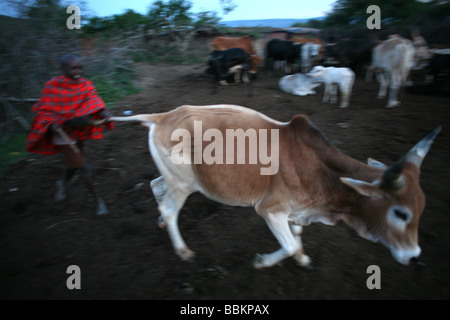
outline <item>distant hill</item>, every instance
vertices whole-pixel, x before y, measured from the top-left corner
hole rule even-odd
[[[312,19],[317,20],[322,20],[326,17],[315,17],[317,18],[299,19],[270,19],[248,20],[242,20],[224,21],[220,22],[227,27],[263,27],[284,28],[290,27],[296,23],[305,23]]]

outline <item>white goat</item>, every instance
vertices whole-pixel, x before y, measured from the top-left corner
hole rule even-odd
[[[325,87],[324,92],[323,102],[327,102],[336,103],[337,99],[337,86],[339,86],[342,95],[340,108],[348,107],[351,93],[354,82],[355,76],[354,72],[348,68],[325,67],[321,66],[316,66],[307,74],[315,79],[315,81],[324,83]]]

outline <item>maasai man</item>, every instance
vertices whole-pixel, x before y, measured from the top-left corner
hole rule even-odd
[[[61,180],[56,183],[57,188],[55,200],[60,201],[66,197],[66,188],[68,183],[78,170],[84,179],[88,188],[96,200],[96,214],[100,215],[108,213],[106,205],[95,189],[91,177],[91,171],[86,161],[84,150],[84,141],[91,139],[102,139],[103,126],[93,126],[93,120],[106,119],[105,124],[109,129],[113,129],[113,123],[106,121],[112,116],[105,108],[105,104],[99,96],[92,82],[82,77],[82,65],[79,57],[67,53],[61,58],[60,65],[63,75],[55,77],[46,83],[39,101],[32,108],[34,118],[27,140],[26,151],[34,153],[49,155],[62,151],[65,157],[67,167]]]

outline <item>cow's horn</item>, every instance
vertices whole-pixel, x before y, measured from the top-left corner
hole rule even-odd
[[[404,166],[406,162],[406,157],[403,157],[402,159],[394,164],[387,168],[383,174],[381,188],[387,191],[396,191],[402,189],[405,183],[402,173]]]
[[[436,137],[440,132],[442,128],[443,127],[439,126],[432,132],[426,137],[418,143],[410,150],[406,156],[406,161],[413,163],[419,167],[419,169],[425,157],[430,149],[433,142]]]

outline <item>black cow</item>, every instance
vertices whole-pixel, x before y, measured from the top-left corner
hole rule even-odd
[[[433,81],[428,83],[422,83],[416,84],[407,88],[408,93],[428,95],[437,95],[450,96],[450,54],[443,54],[435,53],[431,59],[430,64],[428,68],[429,74],[433,76]]]
[[[340,40],[339,42],[332,44],[327,44],[326,47],[325,61],[332,59],[337,60],[337,66],[346,67],[350,68],[356,73],[361,74],[368,65],[370,65],[372,57],[372,49],[376,46],[376,42],[372,40],[368,39],[352,39],[348,40]]]
[[[206,71],[206,73],[214,75],[214,81],[216,85],[214,88],[214,93],[217,93],[217,87],[221,81],[226,81],[227,83],[231,83],[235,81],[235,77],[238,71],[240,72],[240,81],[250,83],[249,68],[250,70],[250,57],[242,48],[231,48],[223,51],[215,50],[211,52],[208,62],[209,67]]]
[[[291,65],[297,61],[295,60],[301,59],[301,52],[302,44],[296,43],[289,41],[277,39],[272,39],[267,43],[266,50],[266,69],[273,68],[274,61],[281,61],[286,64],[286,72],[289,73],[291,69]]]
[[[431,71],[433,75],[434,79],[446,78],[450,72],[450,54],[443,54],[437,53],[432,56],[430,63],[430,65]]]
[[[209,67],[206,72],[215,76],[215,80],[218,81],[224,80],[230,83],[234,81],[234,75],[237,70],[242,70],[243,72],[242,77],[245,79],[248,70],[250,65],[250,57],[243,49],[239,48],[231,48],[223,51],[217,50],[212,51],[209,58],[208,63]]]

